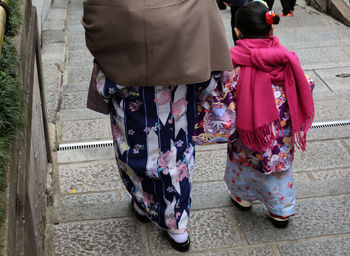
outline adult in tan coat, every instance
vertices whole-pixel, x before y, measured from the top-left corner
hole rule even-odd
[[[131,206],[137,217],[144,222],[151,220],[161,228],[173,247],[180,251],[188,251],[190,243],[187,230],[191,203],[191,179],[194,167],[194,144],[192,140],[196,111],[196,94],[210,83],[215,83],[223,71],[232,68],[223,25],[215,0],[85,0],[83,22],[86,33],[86,44],[95,58],[94,68],[89,90],[88,108],[110,115],[117,162],[122,181],[132,198]]]

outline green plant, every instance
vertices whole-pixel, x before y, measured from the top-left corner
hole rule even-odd
[[[11,148],[11,146],[23,124],[22,121],[22,113],[24,105],[23,92],[19,78],[18,69],[18,55],[16,47],[11,43],[11,37],[15,36],[17,33],[21,24],[21,16],[17,0],[9,0],[9,6],[10,14],[7,21],[5,35],[0,60],[0,194],[2,194],[6,188],[7,184],[6,175],[6,169]],[[3,222],[5,217],[5,202],[3,197],[0,197],[0,227]]]

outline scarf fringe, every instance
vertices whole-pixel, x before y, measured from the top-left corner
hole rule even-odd
[[[314,113],[312,113],[305,123],[305,125],[304,127],[300,127],[298,131],[293,131],[293,142],[297,147],[299,149],[303,151],[306,151],[306,135],[312,124],[314,120]]]
[[[281,127],[280,125],[280,121],[279,119],[271,122],[262,126],[251,131],[245,130],[237,127],[238,134],[240,139],[243,144],[254,151],[258,151],[260,152],[268,148],[272,148],[275,142],[279,135],[279,131]]]

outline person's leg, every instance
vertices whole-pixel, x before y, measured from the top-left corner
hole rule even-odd
[[[234,29],[236,23],[235,22],[235,17],[236,13],[239,8],[238,6],[233,6],[229,7],[231,8],[231,25],[232,37],[235,44],[238,39],[238,37],[237,37],[235,32]]]
[[[224,10],[228,7],[223,3],[223,0],[217,0],[217,3],[220,10]]]
[[[116,95],[111,103],[115,110],[111,112],[112,131],[115,143],[116,155],[119,170],[124,184],[139,208],[145,212],[149,218],[161,228],[168,231],[170,236],[174,234],[173,238],[175,242],[187,240],[183,248],[175,248],[181,250],[189,247],[189,242],[187,230],[191,200],[191,178],[194,167],[194,146],[192,142],[192,135],[194,127],[194,120],[196,109],[196,86],[184,86],[163,87],[165,86],[122,88]]]
[[[239,157],[234,151],[235,146],[238,146],[239,143],[235,141],[235,142],[228,144],[227,153],[226,167],[224,176],[224,180],[228,189],[230,193],[230,196],[234,203],[236,203],[248,209],[252,206],[252,201],[256,200],[255,189],[255,177],[254,179],[255,171],[252,169],[241,165],[237,159]]]
[[[296,5],[296,0],[290,0],[290,7],[291,11],[294,11],[295,3]]]
[[[268,212],[268,217],[276,227],[285,227],[288,225],[289,217],[294,216],[295,214],[295,206],[296,198],[292,167],[288,170],[283,172],[277,173],[272,173],[267,175],[261,174],[258,178],[261,192],[260,195],[260,200],[264,203],[267,208]]]
[[[288,15],[291,11],[291,0],[281,0],[282,10],[283,13],[281,14],[284,16]]]
[[[266,2],[270,10],[272,10],[274,2],[274,0],[266,0]]]

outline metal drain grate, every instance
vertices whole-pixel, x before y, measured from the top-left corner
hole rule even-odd
[[[345,126],[349,126],[350,124],[350,120],[342,120],[338,121],[333,121],[325,122],[313,123],[311,127],[311,129],[326,128],[334,127]]]
[[[58,150],[59,151],[75,150],[84,149],[100,148],[107,147],[112,147],[114,143],[113,144],[113,140],[106,140],[104,141],[98,141],[88,142],[74,143],[60,144]],[[346,126],[350,126],[350,120],[340,120],[342,121],[338,121],[322,122],[314,123],[311,127],[311,129],[329,128],[336,127]]]
[[[98,141],[88,142],[74,143],[60,144],[58,150],[59,151],[71,150],[86,149],[96,148],[109,147],[113,146],[113,140],[107,140],[105,141]]]

